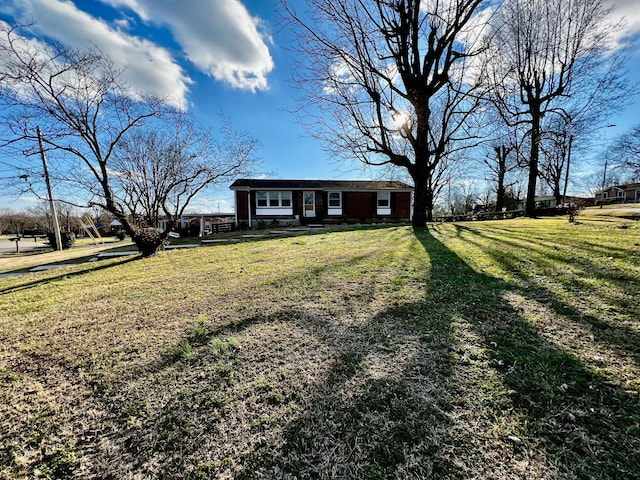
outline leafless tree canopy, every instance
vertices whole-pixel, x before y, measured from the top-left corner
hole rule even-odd
[[[0,121],[0,146],[30,155],[38,150],[36,127],[40,127],[45,148],[58,160],[54,169],[61,184],[79,187],[91,196],[87,205],[99,205],[119,219],[144,254],[153,254],[165,241],[169,229],[194,195],[209,185],[234,173],[243,173],[250,163],[256,145],[254,140],[234,132],[227,122],[223,129],[224,139],[216,142],[210,140],[207,133],[197,131],[191,122],[184,121],[185,116],[168,106],[164,99],[131,91],[121,80],[121,74],[105,54],[93,48],[81,51],[66,48],[56,44],[45,44],[19,34],[23,29],[10,28],[1,23],[0,28],[0,106],[4,114]],[[168,217],[167,230],[157,233],[137,224],[135,215],[142,209],[144,219],[151,223],[162,213]],[[28,179],[29,171],[20,176]]]
[[[72,50],[56,44],[49,44],[45,50],[24,37],[19,36],[16,30],[3,28],[0,53],[4,67],[0,85],[0,103],[7,114],[1,121],[2,145],[20,148],[29,155],[38,149],[36,127],[40,125],[46,150],[62,153],[73,162],[80,162],[74,169],[66,169],[68,180],[75,180],[84,186],[103,203],[104,207],[119,217],[125,217],[114,201],[110,181],[110,161],[117,144],[132,130],[159,116],[165,109],[162,99],[150,97],[135,97],[120,80],[119,73],[105,55],[94,49],[84,51]]]
[[[283,2],[299,38],[302,61],[296,83],[304,90],[306,105],[316,107],[320,113],[309,126],[312,133],[326,143],[334,154],[344,157],[357,158],[369,166],[390,164],[407,169],[415,184],[414,224],[423,225],[431,216],[439,169],[446,158],[452,159],[452,153],[473,143],[475,139],[469,128],[470,114],[478,107],[479,70],[474,68],[471,61],[477,50],[472,20],[481,7],[482,0],[421,1],[417,0],[386,1],[382,0],[311,0],[308,12],[300,13],[288,2]]]
[[[115,151],[113,165],[117,173],[114,178],[114,191],[120,208],[127,211],[130,217],[137,218],[150,227],[158,224],[161,217],[176,223],[195,195],[210,186],[222,183],[238,176],[246,175],[256,163],[254,156],[257,141],[248,135],[235,132],[228,120],[224,120],[221,135],[213,139],[211,132],[198,128],[188,116],[176,113],[173,120],[159,128],[138,130],[121,141]]]
[[[614,158],[621,162],[622,166],[627,168],[636,181],[640,181],[640,125],[636,125],[629,130],[629,131],[617,138],[613,145],[612,152]]]
[[[608,12],[603,2],[588,0],[504,0],[494,20],[494,31],[491,37],[493,47],[489,50],[493,56],[489,71],[492,82],[492,97],[503,117],[511,125],[527,124],[530,147],[528,162],[529,176],[526,212],[527,216],[535,216],[535,203],[536,183],[539,173],[539,158],[544,129],[543,118],[547,115],[558,115],[569,125],[576,120],[575,111],[603,108],[620,99],[619,82],[621,71],[606,65],[604,53],[614,26],[604,23]],[[599,96],[608,89],[615,94],[608,96]]]

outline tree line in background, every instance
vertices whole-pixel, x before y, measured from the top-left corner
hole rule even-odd
[[[41,236],[48,233],[53,232],[53,223],[49,206],[45,201],[25,210],[17,210],[6,208],[0,208],[0,234],[22,236]],[[63,231],[79,234],[82,229],[83,216],[89,215],[94,224],[107,224],[113,219],[101,209],[97,208],[90,214],[84,213],[69,205],[58,201],[57,210],[60,226]]]
[[[616,36],[621,26],[611,22],[605,3],[588,0],[504,0],[500,2],[477,0],[310,0],[303,11],[297,3],[281,0],[289,21],[297,34],[300,57],[295,77],[304,97],[302,116],[312,135],[323,141],[334,155],[358,159],[365,165],[384,166],[409,178],[415,187],[414,225],[423,225],[432,219],[438,200],[446,205],[455,195],[469,203],[469,171],[483,169],[492,187],[496,209],[508,208],[512,199],[526,199],[525,215],[535,217],[535,197],[544,181],[559,203],[565,194],[572,160],[589,147],[598,130],[607,127],[607,116],[628,100],[630,91],[623,81],[624,69]]]
[[[619,50],[614,46],[620,26],[611,22],[603,2],[588,0],[309,0],[304,7],[280,0],[286,17],[297,35],[298,63],[294,76],[302,97],[301,119],[335,156],[382,168],[382,174],[409,178],[415,189],[413,223],[419,227],[431,220],[440,203],[448,210],[469,209],[479,196],[499,210],[511,208],[517,200],[526,199],[525,214],[535,216],[535,194],[548,187],[560,204],[578,157],[592,147],[598,131],[607,127],[607,116],[630,97]],[[0,25],[0,109],[0,146],[6,156],[34,158],[49,156],[57,196],[78,207],[102,209],[117,218],[145,256],[157,252],[195,195],[210,187],[256,171],[256,139],[238,131],[224,118],[218,133],[201,129],[172,99],[132,91],[106,54],[93,48],[77,50],[35,39],[27,27]],[[26,161],[9,183],[14,192],[35,192],[44,198],[40,166]],[[637,129],[618,140],[612,150],[631,176],[639,174]],[[480,196],[468,178],[477,178],[481,170],[491,188]],[[160,217],[168,220],[163,231],[154,230]],[[609,180],[623,170],[609,171]]]
[[[56,211],[58,218],[58,224],[63,234],[70,234],[74,237],[94,237],[117,236],[122,240],[126,235],[121,225],[112,214],[98,206],[88,209],[75,207],[67,202],[56,201]],[[39,201],[29,208],[20,210],[9,208],[0,208],[0,235],[8,235],[12,237],[49,237],[49,242],[55,227],[49,203],[45,201]],[[198,236],[200,232],[200,225],[192,223],[185,224],[181,222],[173,228],[174,230],[184,236]],[[138,218],[137,222],[142,223],[146,221]]]

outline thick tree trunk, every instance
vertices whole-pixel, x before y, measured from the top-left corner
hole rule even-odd
[[[496,202],[495,211],[500,213],[505,206],[505,191],[504,182],[506,174],[506,160],[508,153],[506,147],[501,146],[499,147],[495,147],[498,165],[497,172],[497,182],[498,184],[496,192]]]
[[[427,187],[426,196],[426,221],[428,222],[432,222],[433,220],[434,198],[433,191],[431,187]]]
[[[538,112],[532,111],[531,143],[529,165],[529,174],[527,194],[525,209],[525,216],[532,218],[535,218],[536,214],[536,204],[535,199],[537,183],[538,173],[539,147],[540,137],[540,113]]]
[[[415,227],[425,227],[427,220],[427,204],[426,200],[427,198],[426,193],[423,188],[418,188],[417,185],[414,191],[414,198],[412,218],[412,225]]]
[[[505,190],[502,179],[499,179],[498,186],[496,194],[496,202],[495,211],[500,213],[505,206]]]
[[[558,180],[554,185],[554,195],[556,203],[556,207],[557,206],[562,204],[562,197],[560,189],[560,184]]]
[[[415,227],[422,227],[426,226],[427,221],[432,221],[433,200],[428,185],[429,183],[426,174],[421,170],[414,175],[413,174],[414,186],[414,198],[412,220],[412,225]]]

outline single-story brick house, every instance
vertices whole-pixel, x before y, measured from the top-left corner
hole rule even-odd
[[[338,223],[401,223],[410,221],[413,187],[398,181],[367,181],[238,179],[229,188],[234,191],[236,211],[236,222],[238,226],[256,227],[262,224],[276,223],[284,225]]]

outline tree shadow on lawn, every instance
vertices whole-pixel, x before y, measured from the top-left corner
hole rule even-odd
[[[558,262],[565,263],[570,262],[573,267],[579,266],[583,271],[586,278],[596,278],[608,281],[618,281],[623,288],[629,285],[619,281],[625,278],[616,267],[610,266],[606,269],[595,264],[593,257],[611,257],[611,259],[628,259],[629,250],[597,248],[590,246],[589,255],[584,251],[576,251],[575,239],[568,238],[551,242],[550,240],[531,237],[518,241],[492,235],[485,231],[460,225],[455,225],[457,237],[486,251],[486,244],[472,240],[469,236],[480,237],[497,245],[489,250],[493,258],[511,271],[518,271],[523,277],[527,276],[522,268],[522,260],[535,255],[538,260],[544,258],[546,266],[553,265]],[[525,254],[519,256],[513,255],[504,255],[505,249],[499,247],[498,244]],[[506,235],[513,232],[505,231]],[[526,245],[522,243],[526,240]]]
[[[524,416],[517,445],[541,450],[550,465],[556,465],[559,475],[564,478],[636,478],[640,468],[640,404],[637,391],[626,391],[610,379],[596,373],[585,366],[582,359],[560,348],[541,335],[536,325],[527,320],[505,302],[505,295],[513,293],[535,302],[539,301],[540,288],[531,283],[520,287],[478,273],[427,231],[417,231],[417,236],[431,256],[434,266],[433,275],[438,277],[438,270],[447,277],[442,268],[458,268],[467,281],[456,303],[460,313],[468,320],[474,332],[480,335],[488,349],[493,351],[495,370],[510,391],[515,412]],[[573,315],[575,311],[556,297],[551,305],[558,315]],[[485,298],[481,303],[474,299],[476,294]],[[512,257],[509,267],[516,262]]]
[[[18,291],[25,290],[49,283],[61,280],[79,276],[89,273],[98,271],[121,265],[139,260],[141,257],[137,256],[124,258],[118,261],[108,262],[107,264],[91,263],[79,263],[73,266],[82,266],[86,267],[81,270],[70,272],[68,271],[59,275],[27,281],[20,281],[17,283],[8,287],[0,289],[0,295],[10,294]],[[26,277],[17,277],[21,280],[26,280]]]
[[[425,230],[415,232],[433,262],[425,301],[383,312],[350,334],[376,340],[342,351],[341,361],[331,370],[297,419],[287,425],[282,449],[265,448],[253,450],[238,478],[425,478],[527,478],[635,478],[640,468],[640,409],[636,392],[628,392],[587,368],[580,359],[544,339],[537,329],[503,298],[513,291],[526,297],[532,294],[527,290],[475,272],[464,261]],[[375,372],[373,359],[387,348],[418,346],[410,363],[389,356],[389,364],[398,366],[396,370]],[[322,341],[338,352],[346,342],[341,337],[318,329]],[[389,337],[376,335],[380,331],[392,332]],[[428,396],[420,393],[427,385]]]
[[[571,264],[578,263],[581,269],[581,277],[576,274],[560,282],[564,293],[557,288],[553,288],[553,284],[536,282],[523,267],[522,258],[513,253],[507,254],[508,250],[497,247],[491,248],[470,238],[463,239],[486,252],[505,270],[516,274],[525,284],[520,290],[525,291],[525,297],[532,298],[537,302],[551,308],[553,313],[580,325],[594,335],[593,342],[606,344],[613,348],[619,356],[625,357],[632,361],[636,366],[640,366],[640,335],[637,330],[616,322],[616,311],[628,313],[633,317],[632,312],[640,307],[640,289],[629,272],[612,268],[610,272],[593,262],[589,262],[589,257],[584,255],[579,259],[572,258]],[[613,311],[605,318],[600,318],[582,311],[577,307],[569,305],[562,295],[582,295],[582,291],[600,296]],[[617,298],[598,291],[594,284],[612,284],[618,293]],[[567,257],[540,249],[537,253],[567,264]],[[455,226],[458,233],[462,231],[474,236],[483,236],[482,232],[462,226]],[[486,237],[499,244],[515,246],[506,240]],[[578,304],[587,305],[588,299],[580,298]],[[551,279],[557,283],[559,279]]]
[[[424,312],[422,303],[387,309],[364,324],[345,328],[336,327],[329,319],[318,317],[306,319],[306,327],[331,353],[333,360],[321,383],[306,391],[299,402],[305,407],[284,428],[280,445],[264,445],[256,447],[245,460],[243,467],[235,476],[240,479],[259,478],[390,478],[396,474],[406,478],[425,478],[443,465],[442,442],[448,429],[446,388],[451,367],[449,359],[450,326],[445,319],[436,317],[428,321],[415,321]]]
[[[387,308],[360,322],[297,306],[266,315],[253,315],[208,331],[187,335],[180,344],[193,346],[193,356],[168,352],[159,364],[148,366],[130,386],[133,392],[105,391],[103,400],[113,422],[110,447],[91,461],[101,478],[143,474],[160,478],[348,478],[352,479],[399,478],[634,478],[640,468],[640,413],[637,394],[629,393],[590,370],[577,358],[543,338],[538,330],[504,299],[507,294],[531,295],[530,291],[474,271],[469,265],[425,230],[415,231],[431,262],[423,300]],[[232,341],[239,338],[243,341],[241,350]]]
[[[189,371],[175,392],[165,392],[162,396],[170,399],[154,414],[153,427],[127,431],[122,453],[133,460],[133,471],[147,472],[149,459],[158,456],[163,457],[161,473],[162,478],[334,478],[371,479],[400,475],[404,478],[423,478],[450,466],[442,445],[448,431],[447,426],[450,326],[444,318],[422,319],[424,304],[411,305],[388,309],[362,325],[344,325],[327,316],[296,310],[284,310],[272,315],[232,323],[203,336],[192,335],[187,342],[199,350],[192,361],[164,363],[154,374],[159,386],[164,384],[163,377],[172,370]],[[210,353],[211,344],[221,344],[239,336],[244,339],[241,351],[232,345],[214,358]],[[262,337],[263,332],[276,332],[270,337]],[[199,405],[195,412],[188,407],[193,404]],[[213,450],[214,458],[204,461]],[[148,440],[152,429],[154,440]]]

